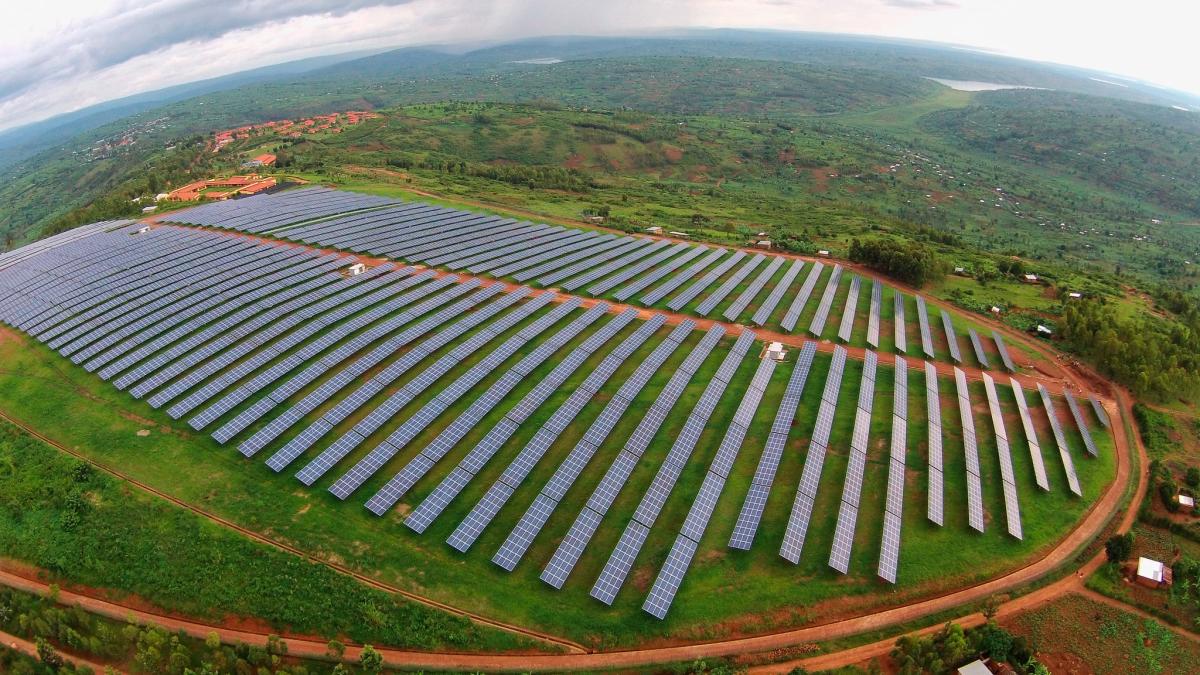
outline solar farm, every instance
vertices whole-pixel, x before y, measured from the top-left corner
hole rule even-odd
[[[914,598],[999,574],[1061,538],[1115,475],[1108,414],[1098,396],[1037,378],[1027,355],[993,331],[923,297],[836,263],[508,219],[424,204],[313,187],[219,202],[172,214],[154,226],[122,220],[93,224],[0,256],[0,320],[34,339],[145,418],[157,419],[203,450],[176,471],[202,473],[210,461],[239,473],[224,489],[245,486],[263,501],[306,501],[322,520],[258,523],[336,553],[339,526],[376,540],[371,569],[421,570],[414,583],[434,594],[520,621],[551,627],[554,612],[597,626],[690,626],[848,596]]]

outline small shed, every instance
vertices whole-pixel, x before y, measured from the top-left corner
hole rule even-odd
[[[957,669],[957,673],[960,675],[993,675],[992,672],[982,660],[975,660]]]
[[[830,251],[826,250],[817,250],[817,255],[821,257],[830,257]]]
[[[690,238],[689,234],[685,232],[671,231],[667,233],[673,237],[684,238]]]
[[[996,306],[992,305],[994,306],[991,306],[990,311],[992,314],[999,315],[1002,311],[1000,307]]]
[[[1069,292],[1068,297],[1072,299],[1079,299],[1083,297],[1081,292]]]
[[[1026,283],[1030,283],[1035,284],[1039,283],[1039,279],[1038,275],[1034,274],[1025,274],[1023,278]]]
[[[1053,334],[1052,330],[1048,327],[1039,323],[1036,327],[1036,331],[1037,335],[1045,337],[1049,337]]]
[[[366,272],[367,269],[365,263],[358,262],[349,266],[346,273],[350,276],[357,276]]]
[[[154,212],[157,210],[157,206],[150,206],[142,207],[141,212],[144,214],[149,214]]]
[[[136,233],[139,234],[143,234],[147,233],[151,230],[150,226],[144,226],[140,228],[139,228]]]
[[[772,247],[772,242],[769,240],[763,239],[765,240],[759,240],[755,242],[755,246],[761,248],[770,250]]]
[[[1194,511],[1195,507],[1195,499],[1191,496],[1183,494],[1178,494],[1176,498],[1181,510],[1188,512]]]
[[[1141,585],[1151,588],[1161,588],[1170,586],[1173,580],[1171,568],[1159,561],[1143,557],[1139,557],[1138,561],[1136,581]]]
[[[653,226],[646,228],[646,232],[657,235],[662,235],[664,232],[663,228],[659,226]]]

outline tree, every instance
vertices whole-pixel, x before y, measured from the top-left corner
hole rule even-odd
[[[38,657],[41,662],[50,668],[56,670],[62,667],[65,662],[63,658],[57,651],[54,646],[44,639],[38,636],[35,641]]]
[[[1112,563],[1120,563],[1130,558],[1133,551],[1134,538],[1132,532],[1121,535],[1116,535],[1108,539],[1105,544],[1105,550],[1107,559]]]
[[[985,600],[982,609],[982,613],[986,619],[990,621],[995,618],[999,610],[1001,603],[1000,599],[994,595],[989,595]]]
[[[1189,467],[1187,470],[1184,481],[1189,487],[1194,488],[1200,487],[1200,470],[1196,467]]]
[[[327,646],[327,655],[333,660],[340,660],[343,658],[345,650],[345,645],[336,639],[334,640],[330,640]]]
[[[374,675],[382,671],[383,659],[379,652],[370,645],[364,645],[360,655],[359,662],[365,673],[370,675]]]

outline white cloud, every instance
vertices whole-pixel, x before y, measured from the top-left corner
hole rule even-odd
[[[1078,1],[1012,0],[1002,3],[985,0],[762,0],[396,0],[228,0],[216,3],[199,0],[79,0],[72,2],[24,3],[8,11],[8,21],[0,25],[0,129],[131,94],[300,58],[369,48],[510,39],[540,35],[620,34],[678,27],[765,28],[886,35],[972,45],[1018,56],[1093,67],[1200,92],[1200,72],[1193,67],[1190,30],[1197,18],[1191,5],[1170,0],[1144,0],[1137,5]]]

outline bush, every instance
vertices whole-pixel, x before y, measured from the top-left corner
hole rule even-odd
[[[1184,482],[1190,487],[1194,489],[1200,486],[1200,469],[1193,467],[1189,467],[1186,473]]]
[[[931,249],[914,242],[906,242],[890,239],[874,239],[866,241],[855,239],[851,244],[849,257],[852,261],[866,265],[896,279],[918,287],[939,279],[945,276],[948,266]]]
[[[1132,556],[1133,548],[1134,536],[1132,532],[1121,535],[1116,535],[1108,539],[1105,544],[1105,550],[1107,559],[1113,563],[1119,563],[1127,560]]]

